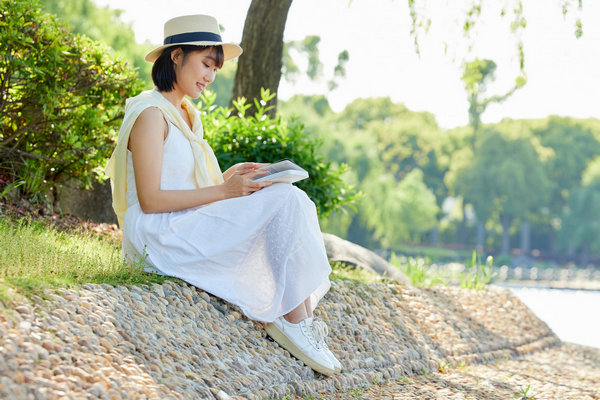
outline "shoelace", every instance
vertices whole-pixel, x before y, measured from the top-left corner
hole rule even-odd
[[[312,329],[314,333],[314,337],[318,344],[320,348],[328,349],[325,339],[328,335],[328,328],[326,324],[322,321],[318,320],[313,320]]]
[[[311,345],[318,349],[320,347],[319,342],[319,341],[315,336],[315,332],[312,324],[311,323],[310,325],[308,320],[303,320],[300,324],[301,329],[304,335],[308,340]]]

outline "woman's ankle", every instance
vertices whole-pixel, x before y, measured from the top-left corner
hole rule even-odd
[[[303,321],[307,317],[295,316],[291,316],[288,314],[287,314],[282,317],[286,322],[293,324],[297,324]]]

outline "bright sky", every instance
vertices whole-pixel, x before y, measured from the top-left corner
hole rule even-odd
[[[416,55],[412,42],[406,0],[294,0],[288,15],[284,40],[300,40],[309,35],[321,36],[320,55],[324,65],[324,77],[317,83],[304,79],[292,84],[281,81],[279,98],[286,99],[295,94],[326,94],[333,109],[338,112],[349,102],[360,97],[387,96],[413,110],[432,112],[443,129],[468,124],[466,96],[461,80],[465,41],[453,25],[460,11],[448,6],[458,2],[449,0],[428,0],[433,23],[430,33],[422,38],[421,57]],[[565,20],[561,14],[558,0],[528,0],[523,2],[528,26],[523,36],[528,84],[502,104],[490,106],[483,116],[483,122],[496,122],[506,118],[541,118],[551,115],[600,118],[600,1],[584,1],[583,25],[584,33],[581,39],[574,38],[572,14]],[[122,20],[131,23],[139,42],[162,43],[164,21],[175,16],[198,13],[214,15],[225,29],[223,35],[226,41],[240,43],[249,0],[93,0],[98,4],[124,10]],[[507,23],[502,24],[496,11],[482,19],[477,36],[478,40],[472,54],[477,57],[493,59],[498,65],[496,85],[489,90],[491,95],[509,89],[518,72],[514,38],[508,35]],[[346,77],[335,91],[327,93],[327,81],[332,75],[338,53],[347,49],[350,54]],[[448,52],[444,55],[444,40],[449,42]]]

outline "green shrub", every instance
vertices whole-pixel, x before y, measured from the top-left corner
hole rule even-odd
[[[73,178],[88,187],[94,180],[96,171],[107,159],[114,145],[124,109],[124,99],[138,93],[142,89],[133,69],[123,60],[109,56],[110,52],[104,44],[71,33],[59,24],[56,18],[41,11],[37,0],[0,0],[0,128],[0,178],[6,183],[24,181],[23,190],[31,197],[39,196],[62,179]]]
[[[283,158],[289,158],[307,170],[310,178],[299,182],[297,186],[306,192],[315,203],[319,214],[324,216],[337,208],[354,200],[355,194],[341,178],[345,165],[335,168],[329,163],[324,161],[317,153],[321,143],[305,133],[303,124],[294,120],[289,121],[280,117],[272,117],[267,113],[270,108],[265,106],[273,96],[267,91],[262,91],[262,101],[255,101],[257,113],[247,117],[246,112],[250,106],[243,98],[233,103],[237,112],[233,113],[233,109],[214,106],[215,95],[207,91],[202,98],[202,119],[206,137],[214,150],[223,171],[236,163],[248,161],[263,162],[273,162]]]

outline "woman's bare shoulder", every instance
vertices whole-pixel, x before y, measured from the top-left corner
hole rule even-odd
[[[143,110],[140,114],[136,120],[136,124],[140,123],[145,125],[147,124],[151,125],[166,126],[167,124],[165,117],[161,110],[157,107],[152,106]]]
[[[166,139],[168,132],[168,125],[162,111],[156,107],[149,107],[142,111],[137,118],[131,130],[128,148],[131,150],[131,142],[138,139],[143,140],[149,139],[151,137],[160,137],[164,140]]]

